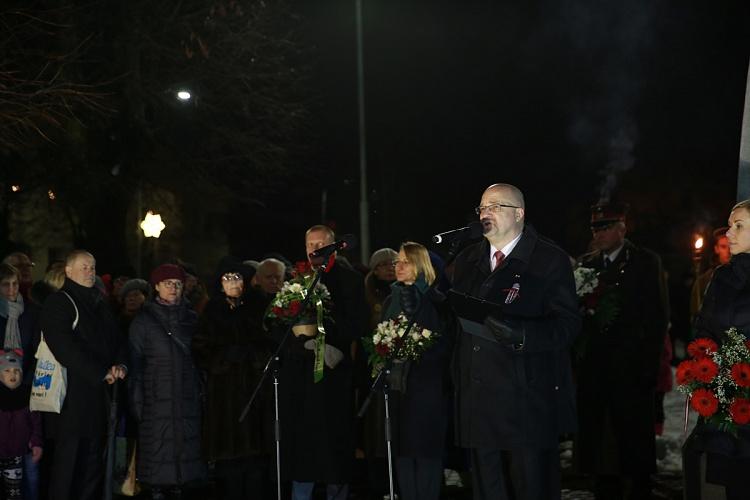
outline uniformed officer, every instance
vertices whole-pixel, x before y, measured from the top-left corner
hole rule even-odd
[[[591,207],[591,226],[593,251],[579,259],[579,266],[596,269],[601,286],[594,301],[589,303],[594,313],[585,315],[580,349],[576,351],[576,376],[578,403],[579,432],[575,450],[581,470],[594,475],[596,499],[635,499],[650,498],[650,474],[655,471],[654,394],[660,358],[668,323],[668,305],[661,260],[655,253],[634,244],[625,238],[627,205],[603,203]],[[608,319],[594,316],[606,301]]]

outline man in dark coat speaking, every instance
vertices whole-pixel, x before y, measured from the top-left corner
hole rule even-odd
[[[48,346],[58,361],[67,368],[67,393],[60,414],[45,413],[45,431],[55,442],[53,463],[49,489],[51,500],[66,499],[87,500],[100,497],[103,466],[103,446],[106,433],[107,409],[105,386],[125,377],[127,371],[124,363],[126,351],[124,342],[118,340],[118,328],[111,314],[109,305],[102,293],[94,287],[96,261],[90,253],[77,249],[67,257],[65,267],[66,279],[61,290],[51,295],[44,304],[41,319],[41,328]]]
[[[575,411],[569,350],[581,324],[570,260],[564,251],[524,223],[525,207],[523,193],[513,185],[495,184],[486,189],[476,210],[482,224],[485,239],[465,249],[456,259],[451,297],[462,326],[458,341],[456,399],[458,445],[470,449],[475,499],[528,499],[549,500],[561,498],[558,435],[575,429]]]

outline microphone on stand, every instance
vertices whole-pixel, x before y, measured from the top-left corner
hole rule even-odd
[[[333,243],[317,249],[308,255],[312,265],[320,265],[328,260],[333,253],[339,250],[343,250],[355,248],[357,245],[357,239],[355,235],[351,234],[347,234],[342,236],[340,240],[338,240]]]
[[[454,241],[458,239],[463,240],[480,238],[484,234],[483,225],[480,221],[472,221],[468,226],[439,233],[434,235],[432,239],[434,243],[439,244],[445,241]]]

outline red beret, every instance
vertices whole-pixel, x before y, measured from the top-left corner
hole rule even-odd
[[[171,279],[175,279],[185,282],[185,272],[181,267],[173,264],[162,264],[153,270],[150,277],[151,284],[155,285],[163,281]]]

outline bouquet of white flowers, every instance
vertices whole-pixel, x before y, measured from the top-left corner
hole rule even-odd
[[[383,367],[388,360],[405,360],[418,361],[422,355],[434,342],[438,334],[415,323],[407,335],[406,330],[410,320],[402,313],[396,317],[379,323],[371,337],[364,337],[363,343],[368,355],[368,361],[372,368],[373,377]]]

